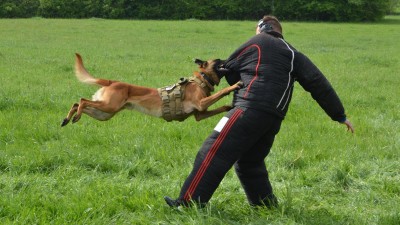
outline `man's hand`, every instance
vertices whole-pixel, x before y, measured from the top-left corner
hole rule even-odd
[[[354,132],[354,128],[350,121],[347,119],[346,118],[345,122],[342,123],[345,124],[347,126],[347,130],[352,132],[353,134]]]

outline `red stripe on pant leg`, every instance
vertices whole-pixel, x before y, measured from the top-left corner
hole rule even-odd
[[[227,132],[239,113],[241,112],[237,111],[232,115],[232,116],[230,120],[233,122],[229,122],[226,126],[226,131],[221,132],[221,133],[216,141],[211,148],[211,149],[205,158],[205,160],[203,161],[201,166],[184,197],[185,200],[190,200],[191,196],[193,193],[204,174],[204,173],[208,166],[211,160],[214,156],[222,141],[225,137]]]
[[[222,141],[225,137],[227,132],[223,131],[216,140],[202,163],[202,164],[197,173],[184,197],[186,200],[190,200],[191,194],[189,193],[193,193],[205,171],[208,166],[210,161],[213,157],[215,155],[215,151],[218,149],[214,147],[216,146],[220,147],[219,146]],[[232,115],[231,120],[232,122],[235,116],[236,118],[236,112]],[[225,126],[227,127],[230,125],[228,124]]]
[[[232,116],[229,120],[225,127],[224,127],[216,141],[214,143],[210,150],[207,154],[204,161],[202,163],[199,170],[195,176],[188,189],[184,196],[184,200],[188,201],[190,200],[192,195],[197,187],[200,181],[209,165],[215,154],[219,148],[222,142],[225,138],[228,132],[236,120],[240,115],[242,113],[242,109],[238,109]]]
[[[216,141],[211,148],[211,149],[207,155],[200,168],[198,172],[192,182],[186,194],[185,195],[185,200],[190,200],[191,196],[190,196],[194,191],[203,175],[211,160],[215,154],[216,151],[219,147],[221,142],[222,142],[234,121],[235,121],[237,116],[241,113],[242,110],[237,110],[232,116],[229,123],[227,124],[225,129],[221,133],[217,140]]]

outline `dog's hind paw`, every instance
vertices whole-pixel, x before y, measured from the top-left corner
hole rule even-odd
[[[70,121],[66,118],[65,118],[62,123],[61,126],[62,127],[68,124],[69,122]]]
[[[79,114],[79,116],[75,115],[72,120],[72,123],[75,123],[79,121],[81,117]]]

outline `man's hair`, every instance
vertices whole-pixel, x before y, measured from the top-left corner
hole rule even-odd
[[[281,34],[283,34],[283,30],[281,25],[279,21],[275,16],[269,15],[265,15],[262,20],[263,20],[263,23],[267,23],[271,25],[273,29],[273,31],[275,31]]]

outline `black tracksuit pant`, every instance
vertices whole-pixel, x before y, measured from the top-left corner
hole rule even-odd
[[[251,205],[261,205],[265,204],[268,206],[271,201],[275,202],[276,200],[272,190],[264,160],[268,154],[273,143],[275,135],[279,132],[282,119],[274,115],[257,110],[241,108],[236,107],[227,113],[214,130],[212,134],[206,139],[198,153],[195,160],[193,169],[183,185],[178,201],[182,204],[186,204],[190,201],[201,203],[207,203],[222,180],[225,175],[233,165],[247,196],[248,200]]]

